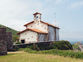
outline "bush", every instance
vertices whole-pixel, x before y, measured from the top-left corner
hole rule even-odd
[[[56,49],[65,50],[72,50],[73,49],[71,43],[68,41],[56,41],[58,42],[54,42],[52,45],[52,49]]]
[[[34,50],[38,50],[36,51],[43,50],[48,50],[53,49],[66,50],[72,50],[72,45],[67,41],[57,41],[53,42],[44,42],[31,44],[19,44],[19,42],[17,46],[16,44],[14,47],[15,50],[18,50],[20,48],[26,48],[26,47],[31,49]]]
[[[40,53],[48,54],[52,54],[56,55],[65,56],[77,58],[82,58],[83,60],[83,52],[75,52],[68,50],[45,50],[47,51],[43,51]]]
[[[21,42],[17,41],[19,42],[14,43],[17,44],[21,44]]]
[[[78,58],[83,59],[83,52],[76,52],[69,50],[59,50],[55,49],[49,50],[38,51],[29,49],[26,49],[26,52],[39,54],[51,54],[58,55],[66,57]]]
[[[83,52],[75,52],[71,50],[59,50],[55,49],[47,50],[39,51],[33,50],[29,48],[24,48],[19,50],[24,50],[25,52],[38,54],[49,54],[58,55],[66,57],[78,58],[83,59]]]
[[[17,46],[13,46],[12,52],[13,51],[18,51],[19,47]]]
[[[65,41],[57,41],[53,42],[46,42],[36,43],[29,46],[28,48],[30,48],[34,50],[48,50],[53,49],[66,50],[72,50],[73,49],[71,44],[69,43],[71,42]]]
[[[26,45],[21,45],[21,47],[24,46],[33,50],[38,50],[36,51],[43,50],[48,50],[53,49],[66,50],[72,50],[72,45],[67,41],[56,41],[54,42],[45,42],[37,43]]]

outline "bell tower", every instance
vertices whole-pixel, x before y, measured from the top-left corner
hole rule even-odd
[[[41,13],[35,12],[37,13],[32,14],[34,15],[34,21],[39,21],[40,23],[41,19]]]

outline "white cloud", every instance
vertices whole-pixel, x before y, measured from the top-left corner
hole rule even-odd
[[[69,7],[73,8],[77,8],[83,6],[83,1],[78,1],[80,2],[76,2],[70,5],[72,6]]]
[[[2,24],[17,30],[23,30],[24,29],[23,25],[28,22],[34,19],[32,17],[34,16],[32,15],[34,12],[38,12],[36,11],[43,13],[43,15],[48,14],[52,9],[51,7],[51,9],[48,7],[44,8],[45,6],[44,7],[45,3],[44,3],[39,0],[35,1],[36,0],[32,1],[34,0],[0,0],[0,24]],[[55,4],[60,4],[62,2],[66,0],[46,0],[46,2],[53,2],[53,4],[57,3]]]
[[[28,16],[29,18],[32,14],[33,13],[36,11],[40,11],[40,8],[42,8],[42,3],[38,1],[34,2],[36,1],[30,0],[0,0],[0,24],[2,24],[10,27],[17,30],[21,30],[24,29],[23,25],[29,21],[31,20],[29,19],[28,21]]]

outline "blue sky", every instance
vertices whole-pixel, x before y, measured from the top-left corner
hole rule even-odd
[[[42,20],[55,25],[59,26],[61,28],[60,31],[60,39],[63,40],[78,41],[82,41],[83,39],[83,27],[82,29],[83,25],[83,0],[0,0],[0,24],[2,24],[17,30],[19,31],[24,29],[24,26],[22,26],[28,22],[33,20],[33,16],[32,14],[36,12],[38,12],[42,13]]]

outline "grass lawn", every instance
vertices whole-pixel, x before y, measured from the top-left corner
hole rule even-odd
[[[33,54],[21,51],[19,51],[15,52],[8,53],[8,55],[4,56],[0,56],[0,62],[83,62],[83,60],[82,59],[78,59],[67,57],[60,56],[48,54]]]

